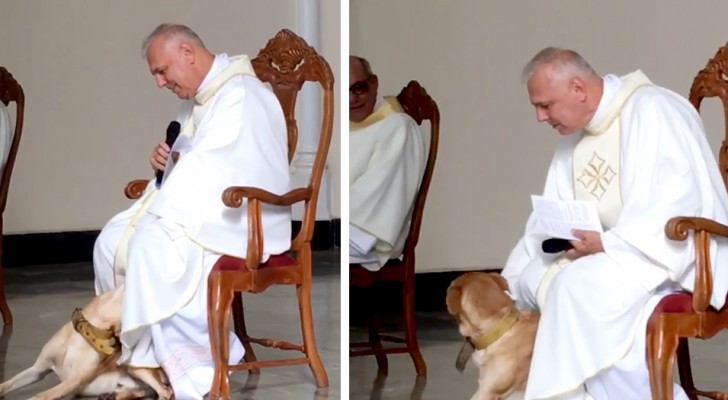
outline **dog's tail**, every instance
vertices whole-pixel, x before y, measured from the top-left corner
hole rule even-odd
[[[0,384],[0,397],[10,392],[34,383],[39,381],[42,379],[52,371],[50,363],[38,360],[34,365],[17,374],[7,381]]]

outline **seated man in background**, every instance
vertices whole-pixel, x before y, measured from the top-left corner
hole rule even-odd
[[[370,270],[378,270],[391,258],[399,257],[404,247],[414,202],[425,167],[425,152],[423,139],[418,125],[401,107],[394,97],[380,97],[377,92],[378,84],[377,76],[373,74],[368,62],[360,57],[350,56],[350,106],[349,211],[350,217],[349,262],[359,264]]]
[[[728,197],[699,115],[686,99],[674,92],[654,84],[639,70],[621,77],[610,74],[601,76],[575,51],[546,47],[527,64],[524,72],[529,96],[539,122],[546,122],[563,136],[548,170],[543,196],[554,201],[584,200],[595,204],[604,232],[574,230],[570,249],[556,254],[545,254],[540,245],[548,237],[533,214],[529,219],[524,235],[512,252],[502,272],[519,307],[539,310],[541,314],[526,391],[525,399],[596,400],[651,399],[651,394],[646,357],[646,324],[656,305],[666,295],[682,289],[693,290],[695,274],[695,249],[693,240],[674,242],[665,237],[664,228],[669,219],[678,216],[700,216],[728,224]],[[711,305],[718,309],[723,308],[728,288],[728,271],[714,260],[727,258],[727,240],[712,238],[711,249],[714,283]],[[675,400],[688,399],[681,387],[674,384]]]
[[[236,209],[226,207],[221,200],[222,191],[231,186],[255,186],[279,195],[289,190],[289,172],[286,122],[278,98],[257,78],[248,57],[211,53],[196,34],[186,26],[162,24],[144,40],[143,49],[150,71],[160,89],[165,87],[183,100],[177,120],[181,125],[181,132],[171,149],[163,141],[152,151],[151,164],[154,170],[165,170],[165,178],[158,190],[153,179],[141,198],[129,209],[113,217],[102,230],[94,249],[95,286],[98,294],[125,284],[120,337],[122,352],[119,363],[136,366],[162,367],[168,376],[177,399],[201,399],[210,390],[214,367],[211,355],[207,322],[207,278],[216,261],[224,254],[245,259],[248,240],[247,203]],[[271,255],[283,253],[291,246],[291,208],[263,205],[263,262]],[[235,334],[230,336],[230,363],[238,363],[242,358],[244,349]]]

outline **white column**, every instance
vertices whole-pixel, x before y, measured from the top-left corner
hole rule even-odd
[[[320,85],[314,82],[306,82],[302,88],[297,100],[296,109],[296,118],[298,123],[299,137],[296,154],[293,161],[292,187],[303,187],[307,185],[311,174],[318,144],[321,126],[322,110],[322,93]],[[320,0],[296,0],[296,9],[297,34],[301,37],[321,55],[320,34]],[[331,202],[332,197],[328,165],[326,165],[323,174],[317,205],[316,220],[331,220]],[[294,206],[292,211],[294,220],[302,220],[303,215],[303,204],[299,203]]]

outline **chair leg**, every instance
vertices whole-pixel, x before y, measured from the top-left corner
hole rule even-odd
[[[304,279],[303,284],[297,286],[297,294],[299,306],[302,333],[304,344],[304,350],[308,359],[311,370],[314,376],[315,383],[318,388],[326,388],[329,384],[327,374],[318,354],[315,336],[311,303],[311,284],[310,279]]]
[[[646,340],[647,352],[647,359],[651,391],[653,400],[673,400],[673,366],[678,345],[679,339],[677,335],[666,331],[659,314],[652,316],[647,327],[647,336]]]
[[[3,271],[0,265],[0,312],[2,315],[4,325],[12,325],[13,321],[13,316],[6,299],[4,280]]]
[[[373,381],[372,388],[370,392],[369,400],[381,400],[383,392],[387,377],[387,373],[383,373],[380,369],[377,373],[375,380]]]
[[[378,368],[378,375],[388,375],[388,362],[387,355],[381,351],[383,348],[379,332],[380,322],[376,307],[370,307],[370,311],[368,321],[368,339],[370,347],[374,350]]]
[[[208,281],[208,325],[211,351],[215,367],[213,381],[211,389],[209,393],[208,400],[230,400],[229,373],[229,321],[231,305],[233,297],[233,291],[224,286],[222,274],[213,271],[209,276]]]
[[[12,335],[13,329],[13,325],[7,325],[2,328],[2,333],[0,336],[0,360],[6,360],[7,352],[8,347],[9,349],[9,342]],[[6,364],[8,364],[4,362],[0,364],[0,377],[7,377],[6,372]]]
[[[427,380],[426,376],[418,375],[415,379],[415,384],[410,394],[410,399],[422,399],[424,391],[426,386]]]
[[[242,300],[242,293],[238,292],[235,292],[232,305],[234,328],[236,334],[243,345],[245,350],[244,359],[245,363],[251,363],[257,361],[256,357],[251,344],[248,339],[249,339],[245,323],[243,303]],[[260,374],[260,368],[254,368],[249,370],[249,373],[254,374]]]
[[[1,258],[2,260],[3,236],[2,234],[3,230],[3,222],[2,215],[0,215],[0,313],[3,319],[4,325],[12,325],[13,321],[13,316],[6,299],[5,287],[4,280],[4,276]]]
[[[698,396],[695,392],[695,387],[692,374],[691,367],[689,347],[687,338],[680,338],[677,350],[677,361],[678,369],[681,385],[687,394],[690,400],[698,400]]]
[[[405,323],[405,336],[407,347],[413,361],[417,375],[426,376],[427,374],[427,370],[425,362],[420,351],[416,334],[416,330],[414,306],[414,282],[410,281],[410,282],[405,281],[403,289],[403,303]]]

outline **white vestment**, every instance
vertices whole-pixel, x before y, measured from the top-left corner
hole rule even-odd
[[[14,131],[11,127],[11,119],[7,107],[0,101],[0,155],[1,159],[0,168],[0,173],[2,173],[7,162],[14,135]]]
[[[349,193],[350,235],[350,263],[359,263],[369,270],[378,270],[391,258],[399,257],[404,247],[415,200],[426,162],[424,141],[417,123],[401,109],[394,97],[378,100],[375,112],[360,123],[350,122]]]
[[[663,227],[674,216],[693,216],[709,218],[724,224],[728,222],[728,197],[698,114],[689,102],[672,91],[654,85],[638,70],[624,77],[606,76],[604,93],[595,116],[583,132],[564,137],[557,149],[548,171],[543,196],[557,200],[591,200],[597,204],[605,232],[601,236],[604,252],[584,257],[570,263],[559,256],[544,254],[540,245],[547,237],[533,214],[529,217],[525,233],[509,256],[503,274],[519,307],[540,309],[541,315],[526,394],[527,399],[593,399],[650,398],[645,346],[646,323],[655,306],[663,296],[676,290],[693,288],[695,251],[692,239],[675,243],[666,238]],[[728,271],[714,261],[728,257],[728,241],[713,238],[711,249],[714,283],[711,306],[722,308],[728,289]],[[614,146],[610,149],[592,147],[591,141],[601,141],[600,146]],[[686,398],[684,392],[676,386],[676,399]]]
[[[122,352],[120,363],[140,366],[163,367],[169,377],[177,399],[200,399],[210,390],[213,369],[207,326],[207,277],[215,262],[223,253],[245,259],[248,239],[247,202],[235,210],[222,204],[222,192],[229,186],[254,186],[280,195],[289,190],[289,169],[287,155],[287,130],[281,106],[275,95],[256,77],[247,56],[229,58],[224,53],[216,56],[212,67],[193,100],[184,102],[178,119],[182,126],[182,132],[172,147],[161,189],[157,190],[152,180],[142,197],[129,209],[117,215],[105,226],[96,242],[94,253],[97,292],[104,292],[125,282],[121,338]],[[271,255],[283,253],[289,248],[291,236],[290,208],[263,205],[264,262]],[[243,348],[236,336],[231,334],[230,362],[237,362],[243,357]]]

